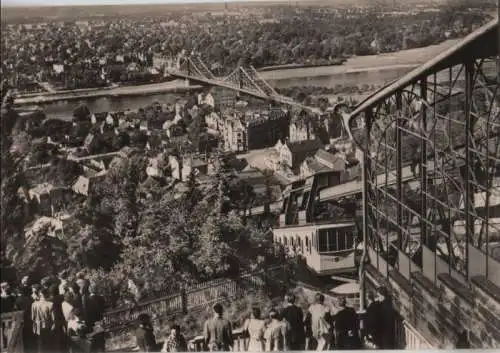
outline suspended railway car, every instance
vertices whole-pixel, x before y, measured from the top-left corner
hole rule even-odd
[[[351,204],[351,211],[344,209],[340,212],[333,210],[331,205],[322,204],[319,199],[319,193],[322,189],[341,184],[343,176],[341,172],[331,171],[316,174],[306,179],[292,183],[284,190],[282,207],[278,226],[274,227],[273,232],[274,241],[283,245],[294,255],[298,255],[304,258],[307,266],[319,275],[327,276],[342,273],[347,273],[356,270],[357,258],[358,254],[356,250],[359,236],[354,218],[356,213]]]

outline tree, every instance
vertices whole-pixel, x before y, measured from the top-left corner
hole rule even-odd
[[[192,223],[191,214],[186,212],[181,202],[166,195],[159,202],[148,204],[141,213],[137,236],[126,236],[123,241],[124,245],[122,256],[122,268],[132,276],[140,277],[145,281],[147,289],[154,292],[166,288],[179,289],[179,283],[193,281],[196,276],[196,268],[191,262],[190,256],[195,248],[195,234],[190,227]]]
[[[73,117],[76,122],[80,122],[89,121],[90,119],[91,113],[89,109],[86,105],[80,105],[80,106],[76,108],[73,112]]]
[[[26,242],[25,246],[19,251],[18,256],[14,257],[14,265],[21,274],[29,274],[39,278],[56,275],[64,268],[70,268],[70,262],[67,255],[65,243],[56,237],[48,235],[50,225],[47,225],[31,236]]]
[[[49,180],[55,185],[68,186],[72,185],[77,178],[83,173],[83,167],[78,163],[74,161],[68,160],[63,158],[61,159],[57,159],[56,163],[51,168],[49,172]]]
[[[22,159],[27,156],[31,149],[32,140],[31,136],[27,133],[22,131],[15,134],[12,138],[12,143],[10,151],[14,158],[18,158]]]
[[[196,179],[195,169],[191,169],[187,182],[187,191],[184,197],[185,207],[188,212],[191,213],[202,198],[202,196],[198,187]]]

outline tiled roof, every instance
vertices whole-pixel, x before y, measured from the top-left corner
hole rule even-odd
[[[326,151],[322,149],[319,149],[316,153],[315,157],[316,156],[319,159],[329,162],[333,164],[336,163],[339,158],[333,154]]]
[[[313,139],[315,140],[307,140],[295,142],[287,142],[286,144],[292,153],[310,152],[318,149],[323,146],[322,145],[321,141],[317,139]]]

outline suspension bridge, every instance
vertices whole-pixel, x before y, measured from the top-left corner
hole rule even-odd
[[[288,97],[281,95],[267,82],[261,77],[256,69],[252,66],[245,67],[239,66],[231,73],[225,77],[216,77],[205,64],[198,55],[192,55],[184,59],[177,67],[167,69],[166,72],[170,75],[177,78],[184,79],[190,82],[205,85],[216,86],[230,90],[253,97],[310,111],[314,113],[320,113],[319,109],[301,104]]]

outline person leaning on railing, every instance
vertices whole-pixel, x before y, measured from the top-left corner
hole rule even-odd
[[[214,317],[206,321],[204,327],[204,343],[206,348],[211,351],[230,351],[233,345],[232,326],[229,320],[223,318],[223,308],[221,304],[218,303],[213,306]]]

